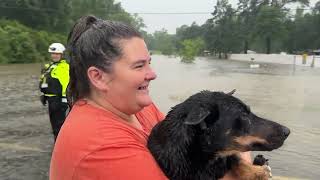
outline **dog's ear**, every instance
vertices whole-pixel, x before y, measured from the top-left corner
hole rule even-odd
[[[210,113],[211,112],[207,109],[203,107],[199,106],[193,108],[192,109],[188,114],[184,122],[185,124],[190,125],[196,125],[201,123]]]
[[[233,95],[236,91],[236,89],[234,89],[228,93],[226,94],[229,95]]]

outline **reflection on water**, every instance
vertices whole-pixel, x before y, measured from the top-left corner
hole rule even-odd
[[[251,110],[262,116],[284,124],[291,129],[291,134],[285,144],[281,149],[263,154],[268,157],[275,176],[288,176],[300,179],[318,179],[320,162],[319,154],[320,126],[320,100],[318,83],[320,79],[320,68],[312,69],[308,67],[296,67],[294,73],[292,65],[262,64],[260,69],[249,69],[249,62],[215,60],[202,58],[197,60],[194,64],[181,64],[178,59],[161,56],[153,56],[152,65],[157,73],[158,77],[151,85],[151,94],[155,102],[163,112],[167,112],[169,108],[182,101],[192,94],[205,89],[219,91],[229,91],[237,88],[235,95],[251,106]],[[16,65],[0,66],[0,124],[0,179],[48,179],[47,175],[49,166],[50,156],[53,140],[46,108],[42,106],[38,100],[39,93],[37,87],[40,65],[35,63],[27,65]]]

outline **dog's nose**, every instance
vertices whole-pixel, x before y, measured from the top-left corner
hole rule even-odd
[[[286,127],[283,126],[282,129],[283,135],[286,137],[288,137],[290,133],[290,129]]]

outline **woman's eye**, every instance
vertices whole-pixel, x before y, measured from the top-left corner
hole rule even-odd
[[[139,64],[134,67],[136,68],[141,68],[145,65],[143,64]]]

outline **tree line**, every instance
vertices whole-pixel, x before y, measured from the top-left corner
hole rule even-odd
[[[0,50],[0,63],[27,63],[48,61],[49,57],[47,51],[48,45],[54,42],[60,42],[66,45],[66,39],[67,35],[75,21],[84,15],[92,14],[96,16],[104,19],[121,21],[130,24],[138,29],[145,27],[141,18],[136,15],[131,15],[123,9],[120,3],[117,3],[113,0],[30,0],[0,0],[0,37],[1,41]]]
[[[121,3],[117,3],[113,0],[1,0],[0,5],[0,38],[2,42],[0,46],[0,63],[19,63],[40,62],[49,60],[47,48],[50,43],[57,42],[66,43],[66,37],[71,27],[78,18],[84,15],[91,14],[104,19],[121,21],[130,24],[141,31],[150,50],[167,55],[180,55],[184,61],[191,61],[194,56],[204,54],[214,54],[221,58],[225,57],[230,53],[246,53],[250,50],[262,53],[277,53],[283,51],[289,53],[301,53],[320,48],[320,0],[313,7],[309,7],[309,0],[239,0],[237,7],[232,7],[228,0],[218,0],[216,4],[212,9],[211,17],[202,26],[194,23],[176,28],[176,34],[169,34],[164,28],[151,34],[143,30],[145,26],[143,19],[136,14],[131,15],[122,8]],[[300,5],[293,11],[287,7],[293,2]]]
[[[225,57],[229,53],[247,53],[249,50],[261,53],[277,53],[281,52],[294,53],[302,53],[316,49],[320,49],[320,1],[317,2],[314,7],[309,7],[309,0],[240,0],[237,7],[233,8],[227,0],[218,0],[211,14],[213,16],[201,25],[194,23],[189,26],[184,25],[176,29],[176,35],[169,35],[166,30],[157,31],[153,35],[149,35],[150,48],[156,50],[160,51],[164,54],[184,54],[186,49],[191,49],[192,44],[203,45],[194,50],[193,55],[198,55],[205,52],[215,54],[221,58]],[[287,8],[290,3],[299,4],[298,8],[294,9]],[[190,43],[185,43],[187,39]],[[198,43],[202,41],[205,43]]]

